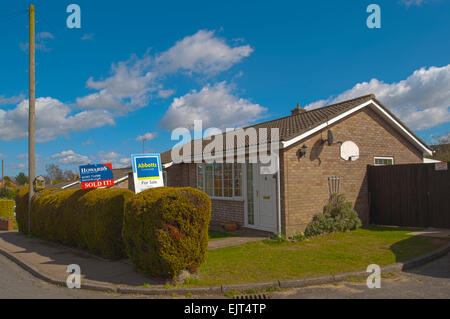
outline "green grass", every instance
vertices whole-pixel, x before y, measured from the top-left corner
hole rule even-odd
[[[231,237],[235,237],[235,235],[230,233],[220,231],[210,230],[208,232],[209,236],[209,240],[213,240],[225,238]]]
[[[410,228],[382,227],[374,226],[356,230],[351,232],[331,234],[299,242],[293,242],[271,243],[266,241],[248,243],[244,245],[224,248],[208,251],[206,262],[199,268],[199,279],[192,282],[187,282],[185,286],[197,286],[269,281],[283,279],[311,277],[363,270],[370,264],[377,264],[382,266],[411,259],[434,250],[448,242],[447,240],[428,237],[411,236],[406,234],[414,230]]]

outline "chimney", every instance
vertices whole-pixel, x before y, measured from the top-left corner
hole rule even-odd
[[[291,114],[292,116],[297,115],[301,113],[306,112],[303,108],[301,108],[299,103],[298,103],[296,108],[292,110],[291,109]]]

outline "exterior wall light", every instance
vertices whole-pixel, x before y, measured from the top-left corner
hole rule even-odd
[[[302,158],[302,157],[306,156],[307,148],[307,147],[304,143],[303,146],[297,151],[297,155],[298,159]]]

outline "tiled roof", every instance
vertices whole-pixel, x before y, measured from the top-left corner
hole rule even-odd
[[[308,111],[302,110],[296,114],[269,121],[260,123],[243,128],[246,129],[252,127],[257,130],[261,128],[267,128],[268,134],[267,142],[270,142],[270,128],[279,128],[279,141],[287,141],[308,131],[368,101],[373,100],[418,140],[424,145],[427,145],[419,138],[404,124],[393,114],[377,100],[373,94],[369,94],[356,98],[337,103]],[[161,159],[162,163],[171,163],[171,149],[161,154]],[[211,142],[211,140],[202,140],[203,147],[207,144]],[[193,142],[189,142],[191,145],[191,154],[194,154]],[[224,149],[229,149],[225,144],[225,138],[223,138],[224,142]],[[248,139],[247,139],[244,145],[249,146]]]

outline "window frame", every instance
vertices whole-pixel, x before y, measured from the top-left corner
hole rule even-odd
[[[214,181],[215,177],[214,172],[214,165],[217,164],[221,165],[222,171],[222,196],[216,196],[208,195],[211,199],[226,200],[237,200],[241,201],[244,200],[243,192],[242,190],[244,181],[243,180],[243,174],[241,173],[241,196],[235,196],[235,186],[234,182],[235,172],[235,167],[234,163],[230,163],[232,171],[232,181],[231,179],[232,187],[232,197],[227,197],[223,196],[225,192],[224,191],[224,169],[223,165],[228,163],[200,163],[196,165],[196,188],[199,189],[199,166],[202,165],[201,169],[203,177],[203,189],[200,189],[206,193],[206,166],[212,166],[212,194],[215,194],[215,185]],[[237,163],[241,165],[241,172],[244,168],[242,163]]]
[[[392,156],[375,156],[374,159],[374,166],[383,166],[394,165],[395,161],[394,163],[394,157]],[[391,160],[392,162],[392,164],[377,164],[376,161],[377,159],[384,160]]]

